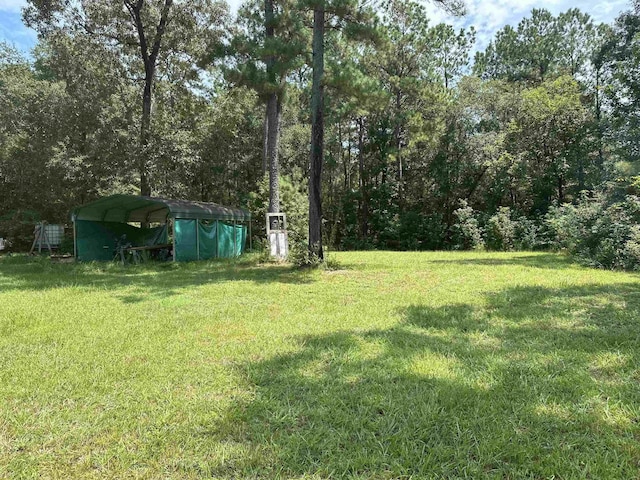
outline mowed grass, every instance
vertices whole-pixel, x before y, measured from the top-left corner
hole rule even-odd
[[[238,261],[122,267],[115,265],[58,265],[21,258],[0,258],[0,478],[188,478],[364,478],[640,478],[640,276],[582,268],[559,254],[409,253],[331,253],[338,270],[300,271],[283,265],[258,265],[250,257]]]

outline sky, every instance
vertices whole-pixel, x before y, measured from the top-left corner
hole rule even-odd
[[[433,24],[444,22],[450,23],[459,28],[473,25],[477,32],[477,39],[476,48],[482,50],[493,37],[495,33],[507,24],[515,25],[534,8],[546,8],[554,14],[566,11],[571,8],[578,7],[584,12],[590,14],[596,23],[605,22],[611,22],[621,11],[629,9],[631,0],[549,0],[545,1],[537,0],[466,0],[467,14],[464,18],[455,18],[447,14],[432,3],[425,2]],[[21,15],[21,8],[25,6],[27,0],[0,0],[0,40],[13,45],[26,54],[30,52],[37,39],[36,33],[22,24]],[[242,0],[228,0],[233,10],[236,10]]]

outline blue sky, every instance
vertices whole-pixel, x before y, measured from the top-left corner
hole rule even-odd
[[[27,3],[23,0],[0,0],[0,40],[14,45],[21,50],[28,53],[35,43],[37,39],[34,31],[27,28],[22,24],[20,9]]]
[[[431,3],[426,3],[433,24],[443,21],[459,27],[474,25],[477,31],[477,49],[483,49],[496,32],[506,24],[515,25],[534,8],[546,8],[555,14],[562,12],[574,7],[578,7],[592,16],[596,22],[610,22],[617,16],[620,11],[629,9],[631,0],[613,0],[609,1],[599,0],[549,0],[545,1],[537,0],[466,0],[468,15],[458,19],[449,16]],[[7,41],[27,54],[36,42],[36,33],[22,25],[20,9],[26,4],[26,0],[0,0],[0,41]],[[231,8],[236,9],[241,0],[230,0]]]

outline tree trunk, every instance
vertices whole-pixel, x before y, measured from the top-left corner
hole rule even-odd
[[[144,6],[144,0],[139,0],[135,3],[128,1],[124,2],[138,35],[140,53],[145,69],[145,82],[143,95],[139,153],[140,193],[144,196],[151,196],[151,189],[148,172],[149,168],[148,153],[148,146],[150,134],[153,85],[158,56],[160,52],[162,39],[164,34],[173,0],[164,0],[164,4],[159,22],[157,26],[153,43],[150,50],[142,17],[142,10]]]
[[[361,234],[364,240],[368,235],[368,196],[364,165],[364,122],[362,118],[358,118],[359,129],[358,138],[358,162],[360,182],[360,208]]]
[[[323,103],[324,97],[323,93],[324,57],[324,24],[325,18],[324,1],[320,0],[314,10],[313,37],[313,71],[311,104],[312,112],[312,127],[309,184],[309,251],[316,255],[319,259],[323,259],[322,235],[321,177],[322,173],[324,132]]]
[[[275,59],[272,54],[266,59],[267,79],[269,88],[272,89],[267,100],[266,113],[266,130],[267,144],[266,148],[268,160],[269,176],[269,213],[280,213],[279,182],[279,168],[278,155],[280,126],[281,106],[281,99],[277,90],[277,80],[275,70]],[[274,14],[274,9],[273,0],[265,0],[265,42],[268,44],[275,35]]]
[[[402,138],[401,113],[401,92],[399,89],[396,93],[396,97],[395,102],[397,119],[396,120],[396,125],[394,131],[394,141],[396,150],[397,168],[398,196],[398,202],[400,210],[402,211],[403,197],[403,184],[404,180],[403,175],[402,152]]]
[[[347,127],[347,155],[345,161],[345,174],[347,178],[346,182],[347,190],[351,190],[351,147],[352,149],[351,140],[351,125],[350,120],[348,120]]]
[[[145,83],[143,97],[143,105],[141,122],[140,139],[139,165],[140,181],[140,194],[143,196],[151,196],[151,189],[148,176],[148,146],[150,134],[151,111],[152,101],[152,87],[154,72],[153,67],[146,67],[147,73]]]
[[[262,170],[262,178],[267,174],[269,162],[268,161],[269,156],[268,143],[268,130],[269,126],[268,119],[268,104],[265,104],[265,112],[263,124],[263,147]]]
[[[269,213],[280,213],[279,180],[279,162],[278,157],[281,110],[281,103],[276,92],[270,95],[267,105],[268,123],[268,147],[267,145],[269,164]]]

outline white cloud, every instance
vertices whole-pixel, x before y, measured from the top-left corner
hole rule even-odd
[[[26,5],[26,0],[0,0],[0,11],[8,12],[19,13],[21,9]]]
[[[631,1],[623,0],[611,0],[609,1],[604,1],[594,4],[591,12],[589,12],[596,22],[609,22],[623,11],[629,10],[631,6]]]
[[[579,3],[575,0],[466,0],[467,13],[462,19],[451,16],[431,2],[424,3],[433,25],[442,22],[450,23],[457,28],[473,26],[476,30],[476,50],[483,50],[498,30],[509,24],[515,26],[535,8],[544,8],[556,15],[569,9],[577,7],[591,15],[596,22],[610,22],[617,16],[619,12],[628,8],[631,0],[587,0]]]

